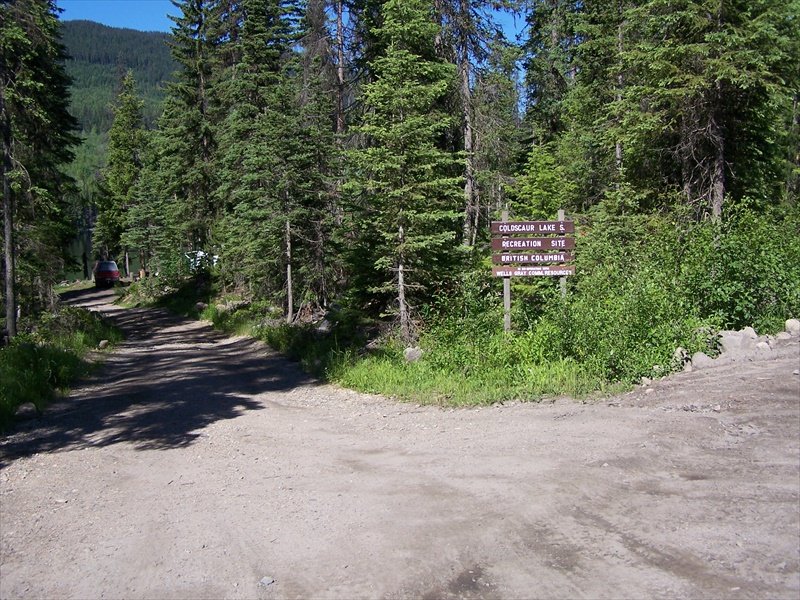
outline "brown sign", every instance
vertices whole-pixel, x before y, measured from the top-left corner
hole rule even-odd
[[[573,259],[573,254],[568,252],[555,252],[553,253],[539,253],[535,254],[527,253],[518,253],[496,254],[492,256],[493,262],[497,264],[529,263],[556,263],[571,262]]]
[[[517,222],[508,222],[496,221],[491,223],[491,233],[504,235],[523,234],[561,234],[574,232],[574,223],[571,221],[539,221]]]
[[[492,238],[492,250],[521,250],[525,251],[548,250],[561,250],[572,249],[576,246],[574,238],[568,237],[530,238],[510,238]]]
[[[499,277],[539,276],[557,276],[561,277],[575,274],[575,265],[549,265],[547,266],[510,266],[506,267],[502,266],[492,267],[493,275]]]

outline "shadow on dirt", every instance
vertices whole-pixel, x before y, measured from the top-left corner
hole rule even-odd
[[[66,291],[59,294],[60,299],[64,304],[79,306],[91,310],[97,310],[104,306],[112,303],[117,299],[120,286],[113,287],[106,287],[100,288],[94,287],[82,289]]]
[[[279,356],[269,354],[259,342],[246,338],[230,338],[200,323],[187,320],[158,309],[129,309],[105,313],[125,333],[126,341],[100,365],[92,377],[66,399],[51,406],[41,419],[20,424],[16,431],[0,442],[0,468],[15,458],[42,452],[71,450],[83,447],[102,447],[127,441],[140,450],[180,448],[190,445],[200,437],[202,429],[217,421],[235,418],[249,410],[269,410],[275,403],[262,403],[256,397],[263,393],[284,391],[315,382],[294,364]],[[83,290],[70,299],[71,303],[96,309],[113,299],[113,291]]]

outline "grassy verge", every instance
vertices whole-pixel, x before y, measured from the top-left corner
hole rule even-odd
[[[90,279],[88,280],[80,280],[70,283],[55,285],[54,290],[57,294],[61,294],[67,292],[81,291],[94,288],[94,282]]]
[[[72,307],[63,307],[56,312],[43,314],[31,331],[16,336],[9,347],[0,349],[0,431],[6,430],[13,421],[16,410],[21,404],[32,403],[40,412],[57,393],[65,391],[70,384],[87,373],[90,367],[85,358],[88,351],[96,347],[102,339],[108,340],[113,344],[121,339],[121,333],[104,322],[95,314],[83,309]]]
[[[205,276],[194,278],[186,278],[173,282],[157,277],[150,277],[131,284],[126,290],[121,302],[126,306],[148,306],[164,308],[174,313],[191,318],[200,318],[202,310],[197,304],[207,304],[212,294],[211,281],[210,277]]]
[[[415,402],[454,406],[482,405],[511,400],[540,401],[549,397],[567,396],[585,399],[589,394],[606,389],[606,384],[586,374],[580,366],[570,361],[560,361],[543,365],[525,365],[514,370],[491,368],[479,373],[464,374],[438,368],[424,359],[410,364],[401,358],[384,355],[367,357],[353,360],[346,356],[332,365],[329,374],[331,379],[345,386],[364,392],[381,394]]]
[[[680,356],[700,351],[713,355],[717,350],[716,331],[753,326],[760,334],[780,330],[783,320],[800,312],[800,215],[796,210],[761,216],[744,212],[721,223],[695,222],[681,213],[622,217],[601,212],[592,216],[576,237],[576,276],[569,279],[567,296],[562,298],[555,280],[513,281],[513,333],[503,333],[500,282],[491,276],[488,261],[458,275],[442,298],[431,298],[417,314],[422,358],[411,364],[404,359],[402,345],[389,335],[376,335],[381,326],[355,311],[344,310],[328,315],[326,327],[281,324],[279,312],[268,305],[214,297],[210,279],[185,282],[154,302],[187,315],[209,319],[217,327],[230,333],[254,335],[301,364],[311,373],[350,388],[418,402],[460,406],[510,400],[536,401],[553,396],[585,397],[596,392],[616,392],[646,378],[660,377],[682,367]],[[146,284],[156,288],[164,284],[156,282]]]
[[[365,324],[355,328],[333,318],[332,332],[322,334],[312,326],[282,325],[253,328],[253,333],[274,348],[300,362],[305,370],[330,381],[358,391],[379,394],[420,403],[453,406],[482,405],[511,400],[538,401],[548,397],[565,396],[584,398],[595,392],[617,389],[571,359],[538,362],[524,356],[530,349],[527,335],[506,335],[502,331],[472,335],[467,331],[448,339],[440,328],[432,328],[421,337],[422,358],[414,362],[407,362],[403,355],[403,346],[391,338],[380,339],[367,345],[363,333]]]

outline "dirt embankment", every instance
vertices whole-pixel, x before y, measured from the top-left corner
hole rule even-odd
[[[222,336],[203,325],[147,310],[121,310],[108,304],[109,294],[88,292],[77,300],[115,318],[129,336],[92,379],[40,419],[28,422],[0,443],[0,598],[797,598],[800,593],[800,375],[800,345],[794,340],[760,360],[745,360],[673,376],[632,393],[594,403],[514,404],[481,409],[447,410],[396,403],[317,383],[255,341]]]

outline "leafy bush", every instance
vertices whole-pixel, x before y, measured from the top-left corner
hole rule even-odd
[[[190,277],[148,277],[132,284],[128,289],[124,298],[124,302],[129,305],[143,305],[163,307],[177,314],[193,318],[199,317],[201,311],[197,307],[198,302],[208,303],[212,293],[212,281],[208,273],[200,272]]]
[[[33,403],[40,411],[52,396],[54,390],[65,387],[71,380],[84,372],[83,365],[79,357],[73,352],[54,346],[37,344],[28,336],[18,336],[8,348],[0,349],[0,416],[0,425],[4,426],[8,424],[17,407],[24,403]]]
[[[0,430],[5,430],[11,423],[17,407],[28,402],[33,403],[40,412],[57,390],[64,389],[73,381],[87,372],[88,364],[81,359],[89,349],[96,347],[101,340],[106,339],[113,343],[121,340],[121,334],[103,322],[99,316],[86,310],[73,307],[62,307],[56,312],[43,314],[31,332],[16,336],[9,347],[0,349]]]
[[[786,318],[800,316],[800,209],[796,207],[784,213],[755,214],[745,209],[735,213],[720,225],[706,223],[692,227],[687,237],[686,250],[681,266],[680,278],[686,292],[697,305],[699,312],[724,327],[738,329],[749,325],[762,332],[772,332],[781,329]]]
[[[301,362],[306,370],[355,389],[423,402],[454,404],[479,404],[511,399],[534,400],[563,394],[578,397],[648,377],[661,376],[680,366],[672,361],[676,347],[711,352],[708,331],[750,325],[764,333],[778,330],[786,317],[800,315],[800,211],[757,215],[741,210],[721,223],[695,222],[681,212],[620,216],[602,208],[582,219],[576,239],[576,276],[569,279],[567,298],[561,298],[557,279],[543,278],[513,280],[513,333],[503,332],[501,282],[491,276],[488,263],[477,266],[418,314],[419,345],[425,350],[420,360],[410,364],[403,359],[403,346],[388,332],[376,339],[377,325],[356,311],[341,310],[328,315],[330,331],[325,334],[313,325],[287,325],[277,320],[272,307],[254,303],[238,311],[220,311],[212,304],[202,315],[226,331],[250,331],[280,351]]]
[[[778,330],[787,316],[800,314],[800,240],[797,211],[784,216],[738,213],[721,224],[685,220],[680,213],[620,217],[600,210],[580,229],[577,241],[577,277],[571,278],[567,298],[561,299],[555,280],[514,281],[514,334],[505,336],[499,330],[502,319],[499,285],[486,282],[488,276],[476,274],[465,278],[457,295],[439,301],[432,309],[419,343],[428,351],[421,362],[434,371],[456,378],[494,380],[498,389],[513,390],[516,396],[528,394],[575,393],[617,381],[632,382],[642,377],[662,375],[677,367],[673,358],[676,348],[710,352],[707,330],[752,325],[764,333]]]

